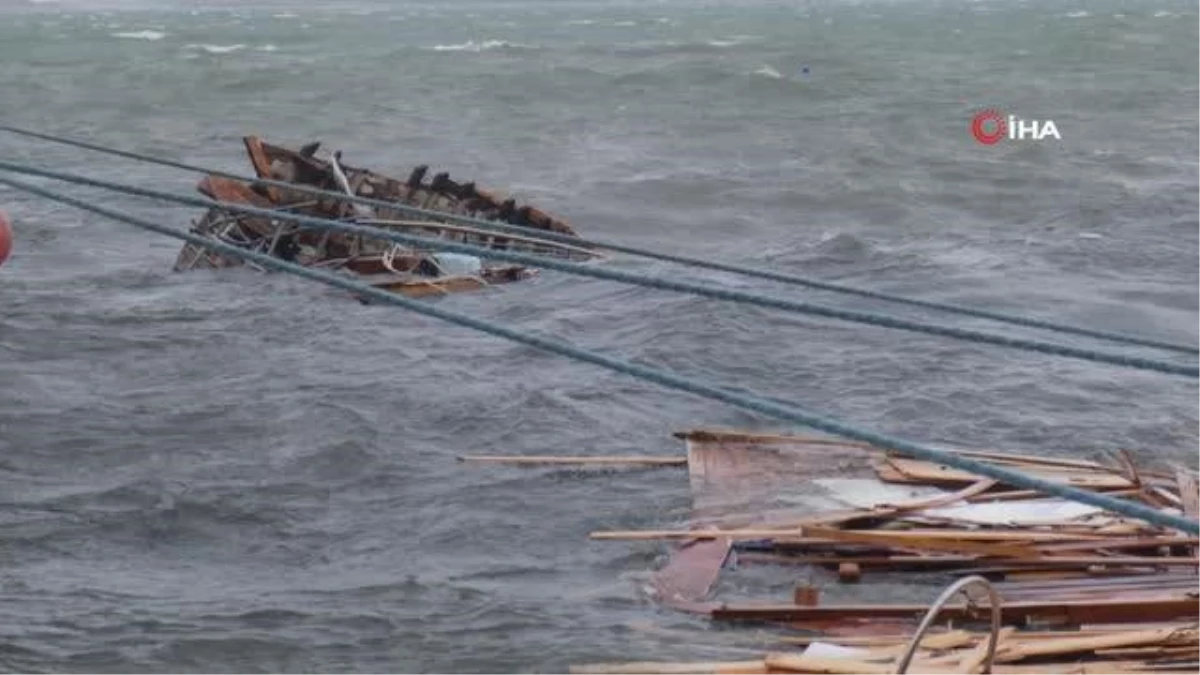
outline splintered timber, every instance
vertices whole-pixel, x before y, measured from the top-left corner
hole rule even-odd
[[[670,555],[645,584],[651,600],[666,608],[699,616],[721,625],[754,627],[742,643],[720,632],[735,659],[712,662],[711,635],[662,628],[706,658],[679,662],[595,663],[571,667],[575,673],[1022,673],[1198,672],[1200,661],[1197,537],[865,444],[825,438],[719,430],[695,430],[676,434],[687,443],[685,457],[478,457],[493,464],[656,467],[686,466],[693,500],[686,523],[652,529],[593,532],[592,540],[663,541]],[[1200,513],[1200,489],[1195,471],[1176,466],[1145,466],[1126,451],[1098,461],[958,449],[959,454],[1038,477],[1128,499],[1195,519]],[[774,565],[781,576],[794,579],[780,595],[760,600],[721,597],[741,583],[721,584],[722,576],[738,577],[740,567]],[[822,594],[845,595],[851,588],[860,601],[824,601]],[[908,601],[884,602],[900,582]]]

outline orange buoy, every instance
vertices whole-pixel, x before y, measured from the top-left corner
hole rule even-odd
[[[11,252],[13,243],[13,234],[11,226],[5,213],[0,210],[0,265],[2,265],[8,257]]]

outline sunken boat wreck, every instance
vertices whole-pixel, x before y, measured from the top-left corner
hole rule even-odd
[[[247,206],[356,224],[417,236],[576,261],[598,260],[602,255],[584,245],[561,244],[561,235],[578,236],[566,220],[469,182],[457,183],[444,172],[428,177],[428,165],[419,165],[402,181],[364,169],[342,164],[340,151],[318,158],[319,141],[294,150],[270,144],[252,135],[242,139],[257,177],[277,183],[245,182],[216,175],[205,176],[197,190],[220,204]],[[413,297],[444,294],[522,280],[538,274],[536,269],[521,265],[488,261],[473,256],[436,251],[436,247],[414,247],[361,235],[317,230],[292,221],[234,212],[215,205],[191,225],[193,234],[300,264],[348,273],[375,287]],[[184,245],[173,267],[177,271],[253,265],[189,242]],[[396,209],[365,205],[332,196],[313,195],[311,188],[398,204]],[[497,231],[462,223],[461,216],[525,228],[529,234]],[[550,241],[538,235],[556,233],[560,241]],[[278,181],[297,185],[296,191],[277,185]],[[423,210],[414,217],[412,207]]]

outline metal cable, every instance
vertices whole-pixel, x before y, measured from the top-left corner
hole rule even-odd
[[[31,184],[0,176],[0,183],[49,199],[261,265],[353,292],[359,295],[570,358],[596,365],[669,388],[729,404],[749,411],[869,444],[1001,481],[1014,487],[1035,490],[1192,534],[1200,534],[1200,523],[1181,516],[1129,501],[1038,478],[1016,471],[917,443],[868,430],[852,424],[760,397],[736,392],[662,370],[607,356],[557,340],[510,328],[381,290],[349,278],[290,263],[261,253],[249,251],[190,233],[182,232]]]
[[[840,293],[1028,327],[1127,344],[1192,354],[1200,353],[1200,347],[1082,327],[965,306],[906,297],[774,271],[658,252],[608,241],[579,237],[548,231],[538,231],[539,238],[555,242],[585,246],[688,266],[735,274],[787,284]],[[464,224],[511,234],[530,234],[530,228],[483,219],[442,212],[280,181],[251,177],[103,146],[73,139],[0,124],[0,130],[38,139],[197,173],[202,173],[247,182],[255,182],[321,197],[386,208],[414,216]]]
[[[206,198],[182,195],[107,181],[0,160],[0,169],[195,206],[295,222],[313,229],[348,233],[420,247],[468,254],[483,258],[507,261],[652,288],[753,305],[789,312],[812,315],[1017,349],[1193,378],[1200,377],[1200,368],[1153,359],[1105,352],[1053,343],[927,323],[870,312],[846,310],[820,305],[660,278],[551,258],[405,234],[378,228],[248,206],[219,202]]]

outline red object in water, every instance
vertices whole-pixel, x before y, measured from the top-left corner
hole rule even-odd
[[[0,264],[3,264],[11,252],[13,243],[13,232],[6,214],[0,210]]]

